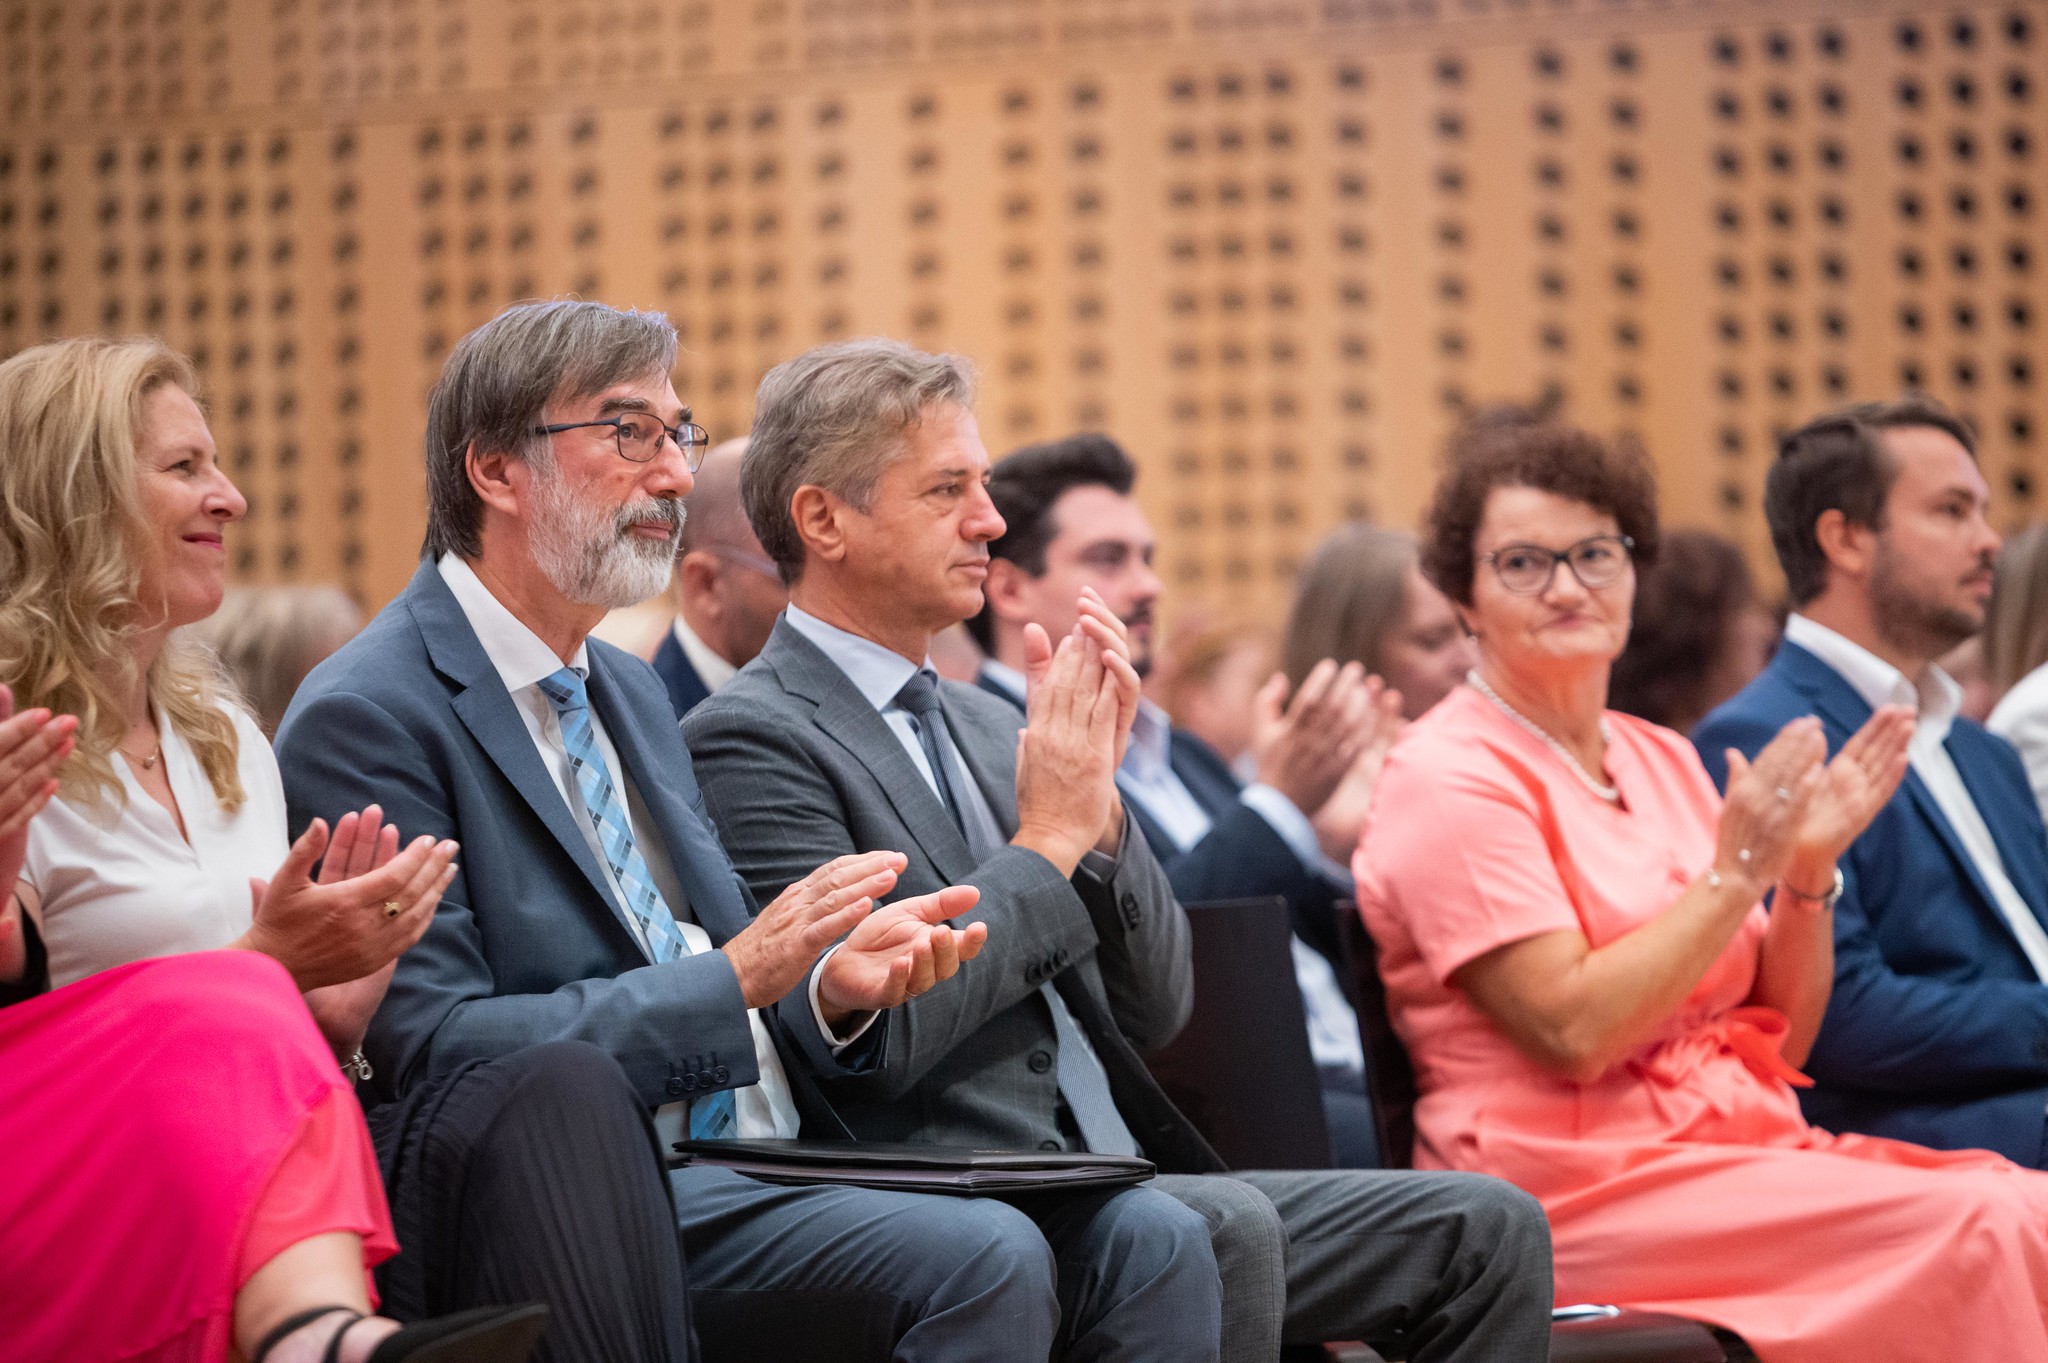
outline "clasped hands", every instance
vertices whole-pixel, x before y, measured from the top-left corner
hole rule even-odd
[[[1283,793],[1308,819],[1326,856],[1347,863],[1360,839],[1383,763],[1402,727],[1401,696],[1354,660],[1341,665],[1325,657],[1310,670],[1290,699],[1286,674],[1276,672],[1255,696],[1251,745],[1259,782]]]
[[[977,922],[958,930],[945,921],[973,909],[980,893],[974,886],[956,886],[877,907],[878,901],[893,888],[908,858],[893,850],[841,855],[787,888],[722,948],[737,978],[747,1009],[765,1008],[781,999],[806,978],[823,951],[844,935],[844,939],[819,970],[818,1003],[826,1024],[836,1031],[854,1014],[892,1008],[948,979],[979,952],[987,937],[987,924]]]
[[[1090,849],[1114,856],[1120,846],[1125,814],[1114,780],[1126,748],[1141,689],[1124,624],[1091,588],[1083,588],[1076,626],[1054,646],[1045,630],[1034,622],[1024,627],[1027,721],[1019,735],[1017,758],[1018,829],[1011,844],[1035,850],[1069,876]]]
[[[1829,761],[1821,722],[1811,715],[1788,723],[1751,762],[1734,749],[1728,750],[1728,783],[1718,833],[1713,875],[1753,899],[1775,883],[1785,885],[1793,902],[1823,903],[1831,890],[1837,861],[1895,792],[1906,771],[1915,718],[1911,710],[1899,705],[1880,708]]]

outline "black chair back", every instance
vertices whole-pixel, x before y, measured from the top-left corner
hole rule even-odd
[[[1186,906],[1193,937],[1194,1007],[1189,1022],[1172,1042],[1145,1057],[1151,1072],[1172,1101],[1231,1167],[1247,1169],[1322,1169],[1333,1164],[1318,1075],[1308,1041],[1305,1018],[1290,949],[1291,926],[1285,900],[1275,897],[1198,903]]]
[[[1391,1024],[1385,989],[1377,968],[1377,948],[1355,905],[1345,901],[1337,906],[1337,931],[1345,967],[1342,976],[1358,1021],[1377,1138],[1384,1167],[1411,1168],[1415,1129],[1413,1112],[1417,1097],[1415,1076],[1408,1054]]]

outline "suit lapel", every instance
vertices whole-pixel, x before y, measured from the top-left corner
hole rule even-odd
[[[687,750],[672,717],[665,713],[648,724],[629,702],[617,671],[621,664],[598,645],[590,646],[591,702],[657,831],[695,919],[719,945],[747,926],[748,914],[724,854],[713,832],[695,812],[685,780],[690,781]]]
[[[873,774],[900,820],[942,877],[955,884],[972,873],[975,862],[966,840],[883,717],[833,662],[784,618],[777,623],[762,656],[791,694],[801,696],[815,704],[814,723]]]
[[[637,947],[637,940],[567,802],[546,770],[516,706],[437,568],[431,562],[423,564],[406,591],[406,598],[434,668],[463,688],[451,700],[452,709],[498,770],[548,830]]]

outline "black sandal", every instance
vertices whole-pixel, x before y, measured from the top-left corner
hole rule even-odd
[[[407,1325],[377,1343],[368,1363],[525,1363],[549,1319],[547,1306],[532,1304],[517,1307],[483,1307]],[[344,1306],[327,1306],[300,1312],[281,1322],[264,1337],[251,1356],[250,1363],[261,1363],[279,1342],[317,1319],[340,1312],[352,1317],[334,1333],[322,1357],[324,1363],[338,1363],[343,1338],[353,1325],[368,1317]]]

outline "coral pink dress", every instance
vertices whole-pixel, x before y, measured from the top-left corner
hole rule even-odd
[[[1575,1083],[1537,1067],[1448,979],[1462,965],[1495,948],[1547,932],[1580,931],[1597,949],[1655,918],[1712,862],[1720,800],[1691,746],[1678,734],[1614,713],[1606,772],[1623,796],[1618,808],[1593,795],[1561,758],[1471,688],[1459,688],[1403,735],[1380,781],[1368,834],[1354,861],[1362,913],[1378,945],[1393,1018],[1418,1070],[1416,1166],[1497,1174],[1538,1197],[1552,1221],[1558,1300],[1608,1302],[1669,1311],[1738,1331],[1765,1363],[1835,1363],[1840,1360],[2048,1359],[2048,1177],[1983,1151],[1941,1152],[1871,1137],[1827,1134],[1804,1121],[1777,1048],[1783,1017],[1747,1006],[1768,919],[1760,906],[1653,1041],[1593,1082]]]

